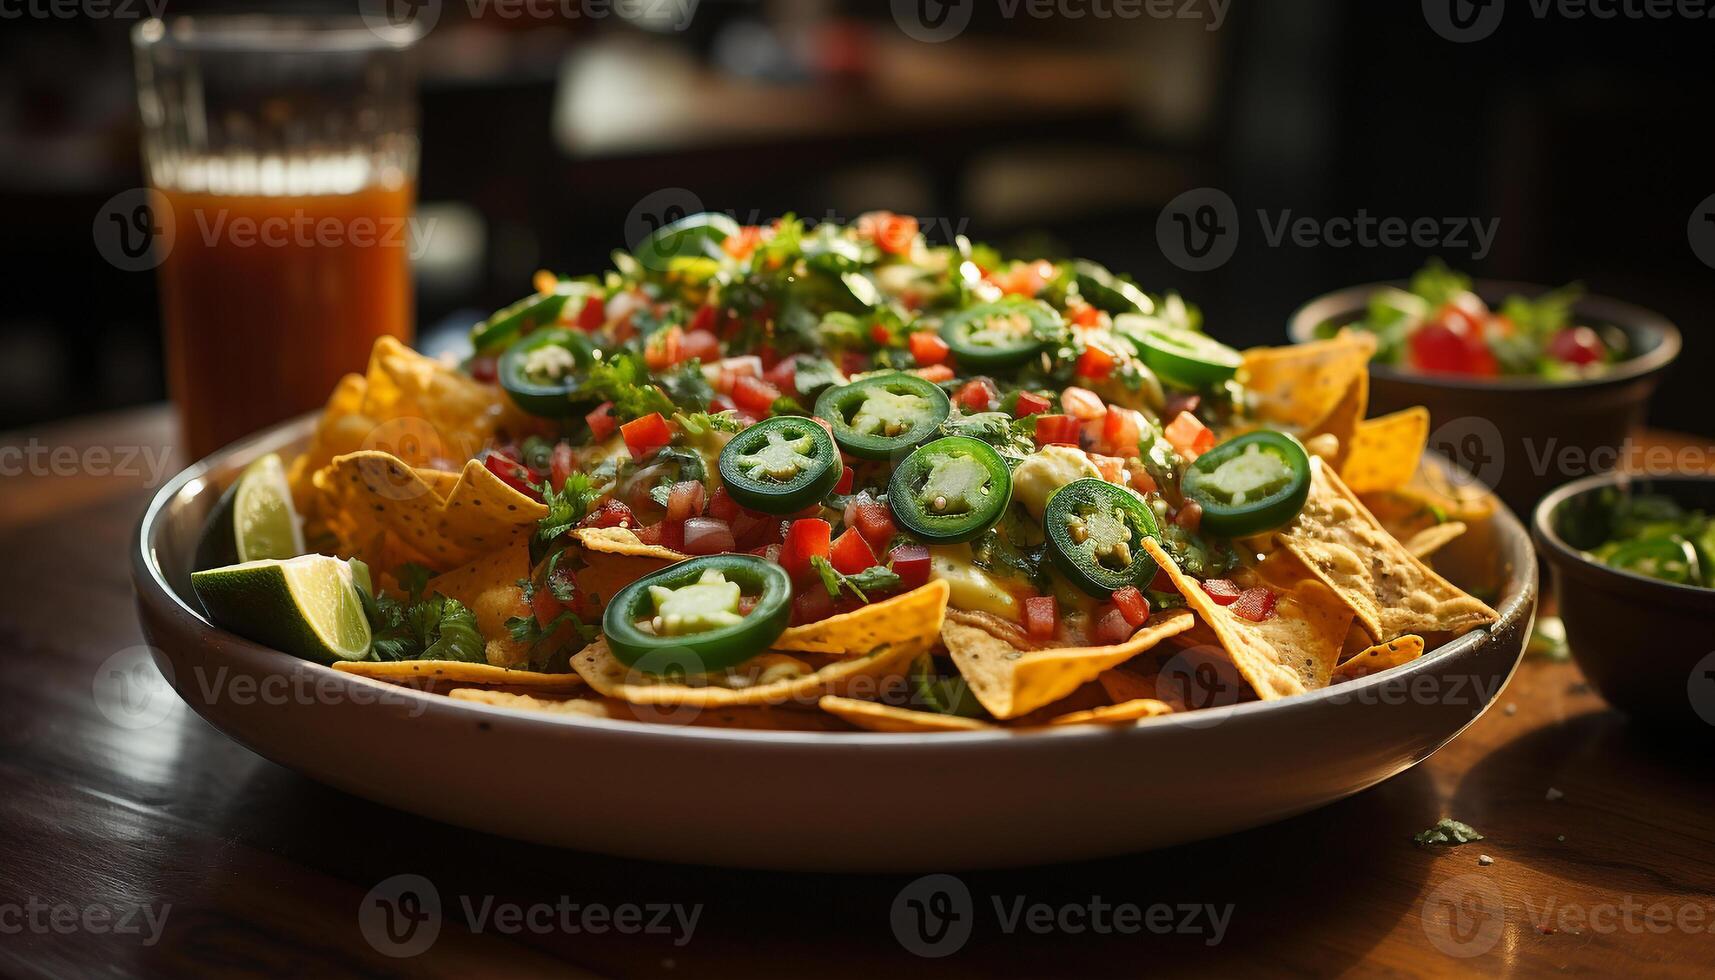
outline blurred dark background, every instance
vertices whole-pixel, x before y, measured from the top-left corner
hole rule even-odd
[[[627,216],[649,194],[676,187],[747,221],[783,213],[848,219],[871,207],[914,213],[943,241],[949,228],[1026,253],[1085,255],[1132,274],[1150,290],[1178,289],[1204,308],[1212,332],[1241,344],[1282,341],[1287,317],[1303,300],[1342,284],[1407,275],[1433,253],[1477,275],[1585,285],[1663,312],[1686,332],[1685,352],[1653,406],[1655,424],[1715,435],[1699,379],[1715,368],[1715,274],[1689,246],[1687,222],[1715,187],[1710,20],[1571,17],[1515,2],[1491,37],[1457,44],[1430,28],[1422,5],[1406,0],[1179,0],[1162,6],[1194,16],[1097,16],[1129,8],[1106,0],[1016,2],[652,0],[632,8],[665,16],[620,16],[607,4],[541,0],[530,10],[498,0],[445,0],[423,48],[421,214],[438,222],[417,268],[418,318],[428,346],[446,343],[486,311],[526,293],[532,270],[594,271],[625,241]],[[47,0],[16,0],[0,30],[0,205],[7,216],[0,329],[0,429],[164,398],[154,274],[117,271],[95,251],[91,223],[113,193],[141,185],[129,33],[145,0],[86,5],[104,15],[46,16]],[[1500,219],[1492,249],[1269,244],[1258,210],[1281,216]],[[1164,257],[1154,232],[1161,207],[1185,189],[1219,187],[1237,203],[1240,235],[1233,259],[1210,272],[1186,273]],[[352,11],[355,4],[166,2],[166,13]],[[928,44],[902,31],[896,9],[971,20],[954,39]]]

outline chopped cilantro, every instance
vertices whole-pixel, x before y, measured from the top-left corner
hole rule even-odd
[[[541,541],[552,541],[573,528],[587,513],[590,506],[600,494],[589,474],[581,472],[573,472],[568,474],[563,486],[555,491],[547,481],[535,487],[540,493],[549,513],[538,521],[537,539]]]
[[[404,603],[384,594],[362,595],[366,615],[370,622],[373,637],[371,657],[384,661],[419,660],[442,660],[480,663],[485,661],[485,644],[472,613],[459,601],[438,594],[419,600],[417,590],[413,590],[410,603]]]
[[[901,580],[897,573],[888,568],[876,565],[852,575],[847,575],[836,570],[827,558],[813,555],[811,561],[830,597],[838,598],[843,588],[848,589],[861,601],[867,603],[871,601],[866,593],[885,591],[898,587]]]

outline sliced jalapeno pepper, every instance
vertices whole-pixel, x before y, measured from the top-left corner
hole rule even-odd
[[[865,378],[849,384],[827,389],[816,399],[814,413],[829,422],[840,448],[859,458],[881,460],[917,445],[934,433],[950,412],[950,400],[940,388],[926,380],[911,374],[896,372]]]
[[[844,469],[833,439],[817,421],[799,416],[775,416],[752,425],[735,435],[721,451],[718,466],[729,495],[743,507],[771,514],[792,514],[822,500],[838,482]]]
[[[1620,543],[1604,560],[1611,566],[1626,571],[1673,583],[1685,585],[1701,585],[1702,573],[1696,551],[1688,541],[1677,535],[1661,537],[1649,537]]]
[[[1045,533],[1052,559],[1069,581],[1092,596],[1105,597],[1125,586],[1147,587],[1158,567],[1141,545],[1145,537],[1159,539],[1160,533],[1154,514],[1142,498],[1129,489],[1094,478],[1082,478],[1061,487],[1050,496],[1044,514]]]
[[[1202,508],[1200,528],[1213,536],[1227,538],[1246,537],[1279,527],[1291,522],[1302,509],[1310,491],[1311,465],[1304,447],[1292,436],[1272,430],[1261,430],[1235,437],[1202,454],[1187,468],[1181,480],[1181,493]]]
[[[688,559],[649,574],[618,591],[603,615],[603,634],[616,659],[645,673],[692,675],[730,668],[767,649],[786,627],[791,613],[791,582],[783,567],[753,555],[719,554]],[[743,596],[755,597],[755,604],[748,613],[741,611]]]
[[[974,438],[950,435],[917,448],[895,470],[889,482],[888,501],[898,522],[910,533],[930,543],[955,543],[972,540],[1000,520],[1011,500],[1012,486],[1008,466],[991,446]]]
[[[650,233],[638,245],[633,254],[644,267],[656,271],[667,271],[674,258],[701,257],[719,257],[722,253],[722,245],[728,237],[739,233],[741,226],[730,216],[717,212],[702,212],[689,215],[661,226]]]
[[[521,409],[536,415],[556,418],[572,415],[574,407],[569,397],[574,387],[574,376],[577,369],[588,367],[593,362],[593,343],[585,332],[566,327],[535,331],[514,343],[500,358],[497,368],[499,382]]]
[[[1080,296],[1092,306],[1113,315],[1126,314],[1150,314],[1155,306],[1149,296],[1132,283],[1116,277],[1103,266],[1086,260],[1077,260],[1074,264],[1074,274]]]
[[[943,322],[939,331],[963,369],[983,371],[1015,367],[1026,362],[1064,335],[1064,326],[1057,312],[1046,304],[1034,301],[1010,300],[979,305],[951,314]]]
[[[1133,343],[1146,365],[1163,379],[1192,387],[1208,387],[1231,379],[1242,364],[1242,355],[1236,350],[1211,338],[1202,332],[1157,321],[1150,321],[1145,325],[1122,331]]]
[[[934,712],[970,718],[986,718],[989,714],[980,704],[966,681],[960,676],[938,676],[932,658],[926,655],[915,660],[910,675],[913,687],[914,704]]]
[[[553,292],[529,296],[498,311],[472,329],[471,340],[476,355],[488,354],[504,349],[513,343],[522,335],[556,322],[571,296],[585,294],[592,289],[588,284],[574,281],[562,281],[557,284]]]

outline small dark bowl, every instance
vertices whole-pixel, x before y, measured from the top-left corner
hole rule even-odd
[[[1715,735],[1715,590],[1679,585],[1616,569],[1587,557],[1583,550],[1600,544],[1603,537],[1603,491],[1664,494],[1689,508],[1715,511],[1715,476],[1634,477],[1622,472],[1585,477],[1553,492],[1543,500],[1534,514],[1533,533],[1538,552],[1552,569],[1557,606],[1574,657],[1590,682],[1610,704],[1647,725]]]
[[[1578,324],[1614,326],[1627,334],[1633,355],[1596,379],[1560,382],[1531,377],[1479,379],[1455,375],[1416,374],[1389,365],[1371,364],[1370,415],[1383,414],[1419,404],[1429,409],[1432,421],[1431,443],[1487,484],[1518,514],[1528,514],[1545,493],[1573,477],[1616,469],[1627,435],[1642,423],[1647,401],[1682,345],[1679,330],[1661,315],[1618,300],[1586,295],[1573,306],[1573,317]],[[1363,317],[1370,294],[1385,286],[1405,287],[1405,281],[1361,285],[1335,291],[1310,301],[1293,314],[1289,327],[1290,338],[1301,343],[1313,339],[1315,327],[1325,322],[1348,323]],[[1547,287],[1510,281],[1478,280],[1473,289],[1494,308],[1508,295],[1539,296]]]

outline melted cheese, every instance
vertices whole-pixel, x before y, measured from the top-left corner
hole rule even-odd
[[[1019,599],[999,581],[975,565],[970,548],[967,544],[930,547],[931,578],[947,581],[949,588],[949,606],[965,610],[987,612],[1014,622],[1021,621],[1021,609]]]

